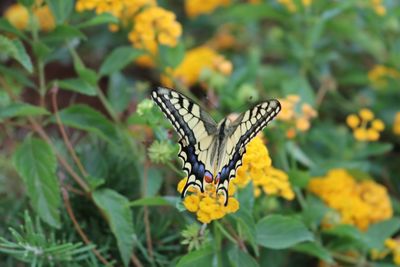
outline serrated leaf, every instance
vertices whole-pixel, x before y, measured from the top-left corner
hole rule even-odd
[[[59,184],[56,175],[56,170],[57,162],[56,157],[50,146],[45,142],[39,139],[30,137],[25,139],[24,143],[17,149],[13,157],[13,162],[16,169],[23,180],[31,203],[34,209],[43,221],[54,227],[59,228],[60,226],[60,222],[59,207],[61,202]]]
[[[97,94],[96,89],[95,87],[91,85],[87,82],[81,79],[76,78],[73,78],[69,79],[61,80],[57,82],[60,88],[71,91],[77,92],[85,95],[94,96]]]
[[[258,244],[265,247],[275,249],[283,249],[288,248],[297,244],[301,242],[308,241],[313,241],[313,237],[312,233],[308,230],[302,222],[297,219],[290,217],[279,215],[269,215],[259,221],[256,226],[257,240]]]
[[[46,2],[50,8],[51,11],[57,23],[57,25],[62,24],[63,24],[70,15],[73,10],[74,6],[74,1],[70,1],[50,0],[46,0]]]
[[[31,60],[24,47],[20,41],[18,40],[12,40],[4,36],[0,36],[0,52],[18,61],[29,73],[33,73],[33,68]]]
[[[213,255],[213,251],[211,247],[207,247],[205,248],[191,252],[182,257],[178,262],[176,266],[177,267],[199,267],[212,266]]]
[[[255,267],[259,266],[255,259],[248,254],[239,249],[236,245],[229,250],[228,254],[230,265],[230,266],[235,267],[240,267],[244,266],[249,267]]]
[[[299,244],[292,248],[295,251],[307,254],[313,256],[314,256],[328,263],[334,263],[334,261],[328,250],[323,247],[317,243],[313,242],[307,242]]]
[[[82,23],[78,25],[78,28],[82,28],[99,25],[102,24],[106,24],[113,23],[118,24],[119,22],[119,21],[116,17],[109,13],[104,13],[100,14],[97,14],[97,15]]]
[[[35,87],[35,85],[27,76],[23,71],[17,68],[8,68],[5,66],[0,65],[0,73],[5,76],[9,76],[8,77],[22,85],[33,88]]]
[[[134,48],[130,46],[122,46],[124,47],[119,47],[113,50],[105,60],[101,66],[99,71],[100,75],[108,75],[112,73],[116,72],[122,69],[130,63],[132,63],[134,59],[143,54],[143,52]]]
[[[43,115],[49,115],[50,113],[45,109],[44,108],[25,103],[12,103],[6,107],[2,108],[0,111],[0,120],[7,118],[16,117],[32,116]]]
[[[398,231],[400,230],[400,219],[399,217],[395,217],[388,220],[387,220],[371,225],[366,233],[366,238],[369,248],[374,249],[372,248],[379,249],[380,249],[384,247],[384,241],[388,238],[389,238]]]
[[[63,124],[67,126],[90,132],[100,137],[109,142],[113,143],[118,139],[118,135],[114,125],[102,114],[88,106],[84,105],[74,105],[60,111],[59,115]],[[52,118],[52,121],[55,122],[55,118]]]
[[[0,31],[2,31],[14,34],[15,35],[22,39],[27,39],[24,33],[13,26],[9,21],[4,18],[0,18]]]
[[[109,224],[112,232],[117,240],[118,248],[122,259],[125,266],[128,266],[130,259],[131,254],[133,250],[134,238],[134,231],[132,219],[132,213],[128,206],[129,202],[127,198],[113,190],[109,189],[96,190],[98,191],[93,192],[93,199],[96,204],[104,213],[107,218]]]

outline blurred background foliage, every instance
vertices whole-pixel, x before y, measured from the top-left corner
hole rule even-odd
[[[0,209],[0,266],[318,266],[322,267],[357,266],[389,267],[400,265],[399,210],[400,172],[400,3],[395,0],[356,0],[334,1],[290,0],[186,0],[182,1],[148,0],[3,0],[0,4]],[[255,102],[278,97],[283,107],[276,121],[250,143],[236,178],[231,182],[229,206],[223,207],[211,183],[204,194],[194,190],[182,202],[179,196],[185,181],[177,155],[177,138],[168,122],[148,97],[150,90],[159,85],[176,88],[197,101],[218,120],[231,113],[243,112]]]

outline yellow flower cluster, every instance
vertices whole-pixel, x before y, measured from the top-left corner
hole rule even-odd
[[[382,120],[378,119],[374,119],[374,114],[371,110],[364,108],[359,111],[358,115],[354,114],[350,114],[347,118],[346,121],[349,127],[353,129],[353,135],[357,140],[362,141],[377,141],[380,136],[380,132],[384,131],[385,126]]]
[[[385,65],[375,65],[368,73],[368,78],[369,80],[375,88],[379,89],[384,88],[388,85],[388,80],[391,79],[400,79],[400,72],[393,68],[384,66]]]
[[[168,76],[163,76],[162,81],[165,86],[172,87],[176,83],[181,84],[185,86],[191,86],[199,81],[200,76],[203,70],[208,69],[213,71],[227,76],[231,74],[232,70],[232,63],[219,54],[214,50],[206,46],[201,46],[196,48],[192,49],[185,53],[185,56],[182,62],[174,69],[168,69],[166,72]]]
[[[213,183],[207,183],[203,194],[198,188],[193,187],[189,189],[190,194],[185,197],[183,204],[187,210],[191,212],[196,213],[198,220],[203,223],[209,223],[213,220],[217,220],[222,218],[227,214],[236,212],[239,208],[239,202],[233,197],[232,197],[235,192],[235,187],[229,184],[229,197],[227,206],[224,205],[224,198],[221,194],[216,195],[216,185]],[[186,177],[180,181],[178,185],[177,190],[181,193],[186,183],[187,179]]]
[[[185,11],[188,16],[192,18],[196,17],[203,14],[209,14],[219,7],[226,6],[228,6],[231,2],[231,0],[185,0]]]
[[[144,49],[154,54],[157,52],[157,44],[160,44],[172,47],[176,46],[178,39],[182,33],[182,27],[176,20],[175,14],[162,8],[157,6],[153,6],[146,9],[136,16],[134,27],[129,34],[129,39],[136,48]]]
[[[320,177],[316,177],[310,181],[308,187],[309,191],[317,195],[330,207],[336,210],[340,214],[340,223],[354,225],[362,230],[366,230],[370,224],[378,222],[392,217],[393,212],[388,194],[386,188],[371,180],[365,180],[358,183],[345,169],[333,169],[326,174],[326,176]]]
[[[78,0],[76,4],[76,9],[79,13],[85,10],[95,10],[97,14],[104,13],[109,13],[118,18],[121,24],[125,27],[131,27],[128,37],[134,47],[148,51],[148,55],[144,55],[138,58],[137,62],[142,65],[150,67],[155,65],[153,58],[158,54],[158,44],[173,47],[177,45],[178,40],[182,33],[182,26],[176,20],[175,14],[158,6],[156,0]],[[110,25],[110,30],[114,31],[119,29],[119,25]]]
[[[127,25],[131,24],[134,17],[141,10],[146,7],[152,6],[156,6],[156,0],[134,0],[136,1],[128,0],[78,0],[75,7],[78,12],[82,12],[86,10],[94,10],[98,14],[107,13],[111,14],[120,20],[122,24]],[[112,30],[117,30],[118,26],[113,24],[111,27]]]
[[[254,190],[254,195],[257,197],[261,195],[262,191],[268,195],[279,195],[286,199],[290,200],[294,199],[294,193],[291,188],[287,174],[281,170],[274,168],[267,148],[264,144],[263,140],[261,136],[257,136],[247,145],[245,154],[243,157],[243,165],[238,169],[236,177],[231,182],[239,187],[244,187],[251,181],[253,182]]]
[[[370,0],[370,2],[375,13],[381,16],[384,16],[386,13],[386,9],[383,3],[383,0]]]
[[[400,240],[390,238],[385,241],[385,247],[389,249],[389,250],[393,255],[393,261],[396,265],[400,266]]]
[[[278,4],[279,3],[286,7],[286,8],[289,12],[294,13],[298,10],[298,8],[294,0],[278,0]],[[312,0],[301,0],[301,2],[304,7],[308,7],[312,4]]]
[[[289,124],[289,128],[287,131],[287,138],[294,138],[297,133],[296,129],[301,132],[308,131],[311,125],[309,121],[317,116],[317,112],[313,107],[306,103],[300,104],[300,97],[297,95],[289,95],[284,99],[280,99],[280,101],[282,108],[281,112],[278,114],[277,119],[283,121],[287,122]]]
[[[29,25],[29,13],[26,7],[20,4],[13,4],[5,11],[4,15],[5,19],[9,21],[12,25],[18,29],[23,30],[27,29]],[[33,7],[33,14],[38,23],[40,30],[45,31],[50,31],[54,29],[55,25],[55,21],[50,9],[47,5],[43,5],[41,1],[36,1]]]
[[[393,130],[394,134],[399,135],[400,135],[400,112],[397,112],[395,116],[394,122],[393,125]]]

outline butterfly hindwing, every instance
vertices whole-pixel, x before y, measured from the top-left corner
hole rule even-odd
[[[276,100],[269,100],[255,106],[251,109],[241,114],[232,124],[228,126],[226,137],[226,144],[223,151],[219,152],[224,155],[226,155],[221,169],[217,188],[217,192],[222,191],[225,197],[225,205],[227,204],[228,198],[228,188],[230,179],[234,178],[236,174],[236,170],[242,165],[242,158],[246,150],[246,145],[278,114],[281,109],[280,103]]]
[[[188,178],[187,182],[182,192],[182,198],[191,186],[197,186],[203,193],[204,189],[203,185],[204,177],[211,170],[210,162],[207,162],[209,151],[211,144],[205,147],[204,142],[200,143],[200,140],[213,139],[214,134],[217,130],[217,125],[212,118],[195,103],[185,96],[173,90],[161,87],[159,87],[152,91],[152,97],[174,127],[180,138],[179,142],[180,146],[179,158],[183,160],[183,169],[187,172]]]

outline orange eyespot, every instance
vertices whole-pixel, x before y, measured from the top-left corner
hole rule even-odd
[[[219,173],[214,181],[215,184],[218,184],[220,179],[220,176]]]

